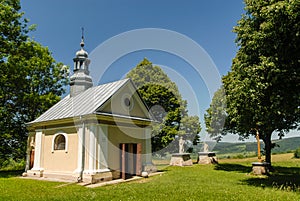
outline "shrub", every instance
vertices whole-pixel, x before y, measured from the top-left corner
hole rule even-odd
[[[296,158],[300,158],[300,147],[297,149],[296,150],[294,153],[294,157]]]
[[[10,159],[7,160],[3,162],[2,167],[1,166],[0,170],[11,171],[17,170],[21,170],[25,169],[26,162],[24,162],[26,161],[21,159],[17,160],[14,160],[10,158]]]

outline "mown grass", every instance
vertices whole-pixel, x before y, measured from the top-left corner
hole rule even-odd
[[[163,174],[156,176],[131,182],[91,189],[74,184],[62,185],[63,183],[32,180],[17,178],[12,172],[0,173],[0,200],[240,200],[238,201],[249,200],[253,201],[274,200],[286,200],[293,201],[300,200],[300,159],[292,159],[292,154],[286,154],[284,155],[277,155],[273,157],[275,171],[270,177],[260,176],[260,177],[249,174],[251,170],[251,162],[256,160],[255,158],[239,159],[228,159],[220,160],[219,165],[201,165],[195,164],[190,167],[174,167],[166,166],[161,162],[159,166],[164,172]]]

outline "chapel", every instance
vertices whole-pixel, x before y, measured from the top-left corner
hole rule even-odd
[[[144,172],[151,172],[156,170],[152,163],[151,144],[151,134],[153,119],[151,114],[147,106],[139,94],[133,82],[129,79],[125,79],[97,86],[93,86],[92,78],[89,74],[89,68],[90,60],[87,53],[84,49],[84,37],[80,44],[81,49],[77,51],[74,60],[74,65],[73,74],[70,78],[70,94],[65,97],[32,122],[27,123],[27,128],[29,132],[27,152],[27,161],[25,175],[29,177],[40,177],[52,179],[62,179],[90,183],[94,183],[121,178],[126,179],[136,175],[140,175]]]

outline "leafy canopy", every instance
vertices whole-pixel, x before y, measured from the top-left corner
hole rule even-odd
[[[0,165],[9,158],[19,159],[24,158],[26,151],[27,139],[28,133],[24,124],[30,122],[45,111],[59,100],[61,95],[65,92],[64,87],[68,82],[68,67],[64,66],[60,63],[56,63],[48,49],[42,46],[38,43],[29,38],[27,34],[31,30],[27,26],[28,19],[22,19],[23,13],[19,12],[21,8],[19,0],[1,0],[0,9],[0,99],[1,103],[0,108]]]
[[[251,135],[255,135],[255,130],[259,131],[260,137],[265,142],[266,161],[271,163],[271,136],[274,131],[281,137],[291,129],[299,128],[300,98],[300,48],[300,2],[297,0],[245,0],[246,8],[245,6],[246,14],[242,16],[234,30],[237,35],[236,42],[240,48],[237,53],[233,61],[230,72],[222,78],[223,83],[226,95],[226,101],[227,105],[226,112],[227,118],[225,122],[225,129],[222,131],[226,133],[230,132],[239,134],[242,138],[246,138]],[[212,115],[208,112],[208,117]],[[206,124],[211,125],[212,122]]]
[[[160,122],[154,126],[152,133],[152,150],[155,152],[160,151],[164,148],[164,152],[168,151],[173,152],[178,150],[178,143],[169,144],[174,140],[176,141],[178,135],[184,135],[186,139],[197,143],[199,139],[198,133],[200,132],[200,127],[199,118],[196,116],[189,116],[186,108],[187,106],[187,101],[183,100],[175,83],[170,80],[170,79],[159,66],[153,66],[151,62],[145,59],[134,68],[127,74],[127,77],[132,79],[138,89],[138,91],[154,116],[155,120]]]

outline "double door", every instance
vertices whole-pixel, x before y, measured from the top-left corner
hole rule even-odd
[[[121,177],[122,179],[126,179],[130,178],[135,175],[140,176],[142,171],[142,156],[141,158],[142,151],[142,147],[140,143],[134,144],[136,143],[121,143],[120,146],[120,152],[121,158],[120,156],[121,162],[120,160],[121,168],[120,166],[121,173]]]

